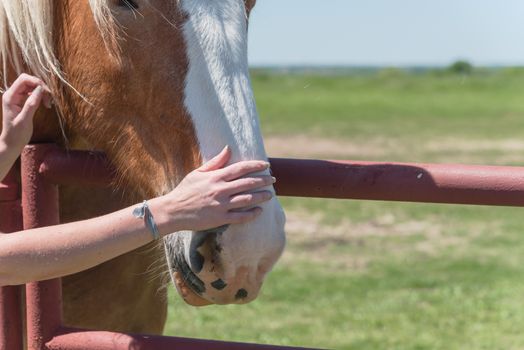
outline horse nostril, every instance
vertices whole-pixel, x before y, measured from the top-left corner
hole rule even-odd
[[[201,273],[206,262],[206,258],[211,258],[210,260],[211,264],[215,264],[218,259],[214,258],[223,249],[217,241],[218,237],[230,226],[225,225],[220,227],[212,229],[197,232],[194,238],[191,242],[189,257],[190,263],[193,270],[197,274]]]
[[[202,271],[204,265],[205,259],[203,255],[199,252],[195,250],[191,252],[190,253],[190,257],[191,267],[193,268],[194,272],[198,274]]]
[[[235,300],[246,299],[248,296],[248,291],[242,288],[238,290],[235,296]]]
[[[218,290],[222,290],[228,285],[221,279],[219,279],[211,283],[211,286],[216,289]]]

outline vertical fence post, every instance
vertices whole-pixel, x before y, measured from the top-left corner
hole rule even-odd
[[[54,225],[59,223],[58,192],[58,187],[45,181],[39,172],[40,165],[46,154],[57,146],[50,144],[29,145],[23,150],[21,167],[22,175],[22,201],[24,229]],[[27,342],[29,350],[44,350],[46,342],[52,339],[62,322],[62,312],[61,279],[29,283],[26,288],[27,326]]]
[[[0,287],[0,350],[22,350],[23,346],[22,314],[21,303],[21,286],[8,286],[4,287]],[[15,173],[15,169],[12,169],[3,181],[0,178],[0,232],[5,233],[9,233],[22,230],[22,218],[19,188]]]

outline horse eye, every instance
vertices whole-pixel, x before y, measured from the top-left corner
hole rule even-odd
[[[135,10],[139,8],[139,7],[135,0],[119,0],[118,5],[118,6],[122,7],[126,7],[130,9],[135,9]]]

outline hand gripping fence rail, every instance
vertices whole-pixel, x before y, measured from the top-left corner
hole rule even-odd
[[[349,199],[511,206],[524,206],[524,167],[450,165],[403,163],[392,163],[287,159],[271,159],[272,171],[278,181],[276,185],[277,195],[286,196]],[[113,178],[112,169],[104,155],[96,152],[66,151],[53,144],[41,144],[26,146],[21,159],[21,182],[13,170],[0,185],[0,232],[11,232],[19,230],[58,224],[58,185],[107,186]],[[171,337],[125,334],[92,330],[71,329],[62,324],[61,309],[61,284],[60,279],[26,284],[26,301],[27,347],[31,350],[62,350],[157,349],[211,349],[298,349],[290,347],[238,343]],[[22,286],[0,288],[0,350],[21,350],[23,346]]]

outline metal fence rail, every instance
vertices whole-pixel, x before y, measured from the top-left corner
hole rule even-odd
[[[419,164],[283,159],[271,159],[273,173],[277,178],[276,190],[279,195],[289,196],[443,203],[514,206],[524,206],[524,167]],[[0,187],[0,232],[21,230],[20,197],[23,209],[23,225],[24,229],[58,224],[58,184],[109,186],[113,177],[113,171],[104,155],[96,152],[65,151],[52,144],[26,146],[22,156],[22,197],[13,174]],[[124,349],[294,349],[287,347],[236,343],[169,337],[124,334],[91,330],[70,329],[62,325],[61,308],[61,285],[59,279],[48,281],[31,283],[26,286],[27,328],[27,343],[30,350]],[[19,305],[20,287],[5,287],[0,289],[0,349],[17,350],[22,348],[22,329]]]
[[[396,201],[436,203],[511,206],[524,206],[524,167],[445,164],[395,163],[354,161],[336,161],[296,159],[270,158],[273,174],[277,177],[276,190],[278,195],[285,196]],[[40,167],[40,174],[51,183],[89,185],[106,185],[110,182],[112,171],[103,153],[93,152],[73,151],[67,152],[56,147],[50,147]]]

